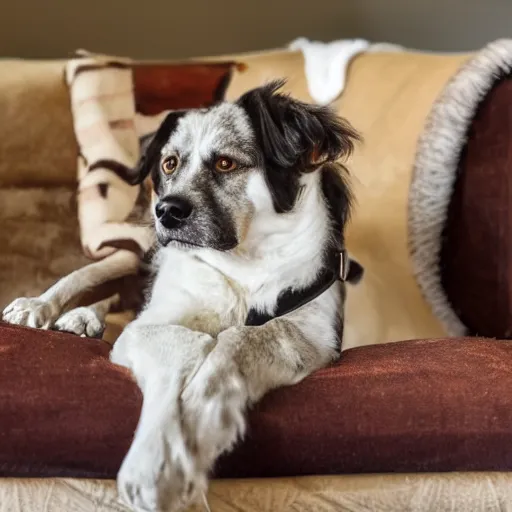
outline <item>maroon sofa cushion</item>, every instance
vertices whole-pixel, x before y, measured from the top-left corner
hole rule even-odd
[[[100,477],[114,475],[131,442],[138,419],[142,397],[128,370],[111,364],[108,359],[110,345],[105,342],[52,331],[45,331],[0,324],[0,476],[69,476]]]
[[[167,63],[163,64],[139,63],[132,64],[134,91],[137,112],[146,115],[155,115],[169,109],[185,109],[209,106],[223,98],[234,68],[242,70],[244,66],[230,61],[223,62]]]
[[[473,338],[412,341],[353,349],[344,353],[339,364],[316,373],[295,386],[274,391],[251,411],[247,438],[233,452],[220,460],[215,470],[217,477],[251,477],[370,472],[404,472],[470,470],[512,470],[512,343]],[[141,395],[127,372],[107,361],[109,346],[101,341],[79,338],[72,335],[0,325],[0,476],[60,476],[114,478],[134,433],[141,404]]]
[[[459,162],[458,174],[449,208],[441,256],[442,282],[448,298],[454,310],[471,334],[503,338],[512,338],[512,210],[512,98],[512,77],[502,77],[495,85],[480,105],[467,135],[467,141]]]

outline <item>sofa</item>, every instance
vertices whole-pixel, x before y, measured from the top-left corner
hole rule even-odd
[[[512,500],[512,425],[511,364],[508,249],[509,186],[512,42],[503,39],[470,54],[437,55],[413,51],[363,53],[350,62],[345,89],[333,104],[365,137],[349,162],[357,205],[347,233],[347,248],[365,268],[364,280],[348,289],[341,361],[292,387],[274,391],[250,412],[248,434],[232,453],[222,457],[215,468],[207,500],[212,511],[381,510],[503,510]],[[127,310],[110,316],[103,340],[86,339],[63,333],[0,324],[0,511],[126,511],[117,498],[114,478],[136,428],[142,398],[129,373],[108,362],[109,348],[134,312]],[[77,156],[81,155],[63,61],[5,61],[0,74],[0,309],[16,297],[37,295],[62,275],[91,262],[77,213]],[[300,99],[311,101],[301,52],[285,50],[197,59],[185,62],[139,63],[131,67],[139,95],[135,108],[154,113],[164,108],[198,107],[223,97],[229,99],[272,78],[287,77],[286,90]],[[209,68],[230,70],[213,87]],[[155,91],[150,76],[165,76],[166,90]]]

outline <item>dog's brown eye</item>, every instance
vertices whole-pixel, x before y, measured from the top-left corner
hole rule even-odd
[[[170,156],[165,159],[162,163],[162,169],[165,174],[169,175],[173,173],[176,169],[178,165],[178,160],[177,156]]]
[[[217,171],[223,172],[227,172],[235,170],[237,168],[237,164],[231,159],[227,157],[221,157],[217,159],[215,166]]]

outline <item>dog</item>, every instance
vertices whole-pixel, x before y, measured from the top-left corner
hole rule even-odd
[[[349,156],[360,136],[352,126],[329,109],[297,101],[279,91],[284,83],[279,81],[251,90],[233,102],[222,102],[208,108],[171,112],[145,147],[141,158],[131,177],[135,185],[150,177],[154,191],[149,211],[154,219],[155,250],[152,259],[152,281],[143,310],[124,330],[111,351],[111,361],[130,369],[145,397],[136,435],[117,476],[120,497],[135,510],[180,510],[205,495],[210,470],[218,456],[231,448],[244,433],[246,409],[271,389],[297,383],[311,373],[339,358],[343,331],[346,282],[356,283],[364,273],[361,265],[348,259],[343,236],[353,203],[348,173],[338,160]],[[5,321],[36,327],[70,330],[78,334],[97,335],[102,329],[103,317],[117,298],[106,299],[88,308],[65,310],[78,294],[109,279],[137,272],[137,256],[121,251],[68,275],[38,298],[19,298],[4,310]]]

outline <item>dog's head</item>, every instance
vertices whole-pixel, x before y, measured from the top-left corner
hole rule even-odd
[[[312,172],[325,167],[351,152],[358,135],[350,125],[327,108],[306,104],[277,92],[284,82],[274,82],[266,86],[249,91],[234,103],[224,102],[206,109],[197,109],[170,113],[147,145],[135,172],[133,183],[139,183],[151,173],[155,193],[154,212],[158,239],[162,245],[179,244],[186,247],[201,247],[224,251],[233,249],[244,242],[255,216],[273,214],[284,214],[293,210],[303,188],[307,185],[305,177]],[[344,179],[332,175],[323,189],[336,228],[341,232],[349,213],[350,193]]]

